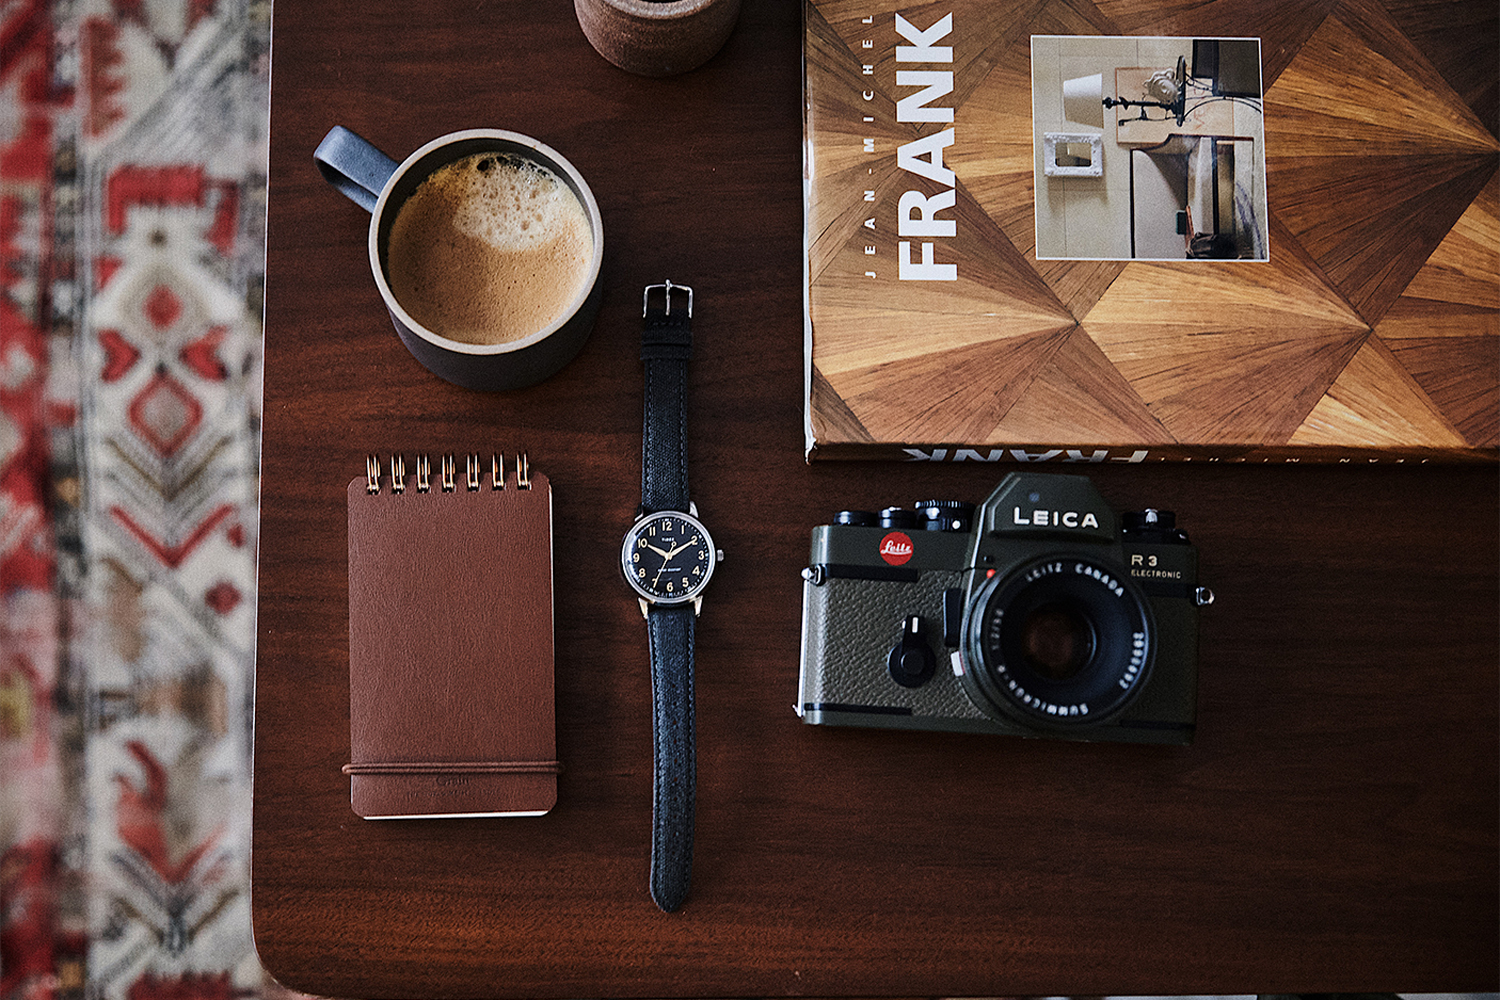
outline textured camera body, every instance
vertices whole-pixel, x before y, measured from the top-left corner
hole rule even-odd
[[[965,732],[1145,743],[1187,744],[1196,726],[1198,616],[1212,595],[1198,584],[1197,553],[1168,511],[1119,515],[1109,508],[1086,477],[1011,473],[981,506],[940,500],[874,513],[844,511],[831,524],[814,527],[804,580],[802,648],[797,711],[810,724]]]

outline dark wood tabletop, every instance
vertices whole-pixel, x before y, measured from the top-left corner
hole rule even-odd
[[[981,501],[1012,466],[804,462],[799,3],[749,0],[724,51],[700,70],[667,80],[627,76],[588,47],[568,1],[425,0],[421,5],[302,0],[275,9],[252,863],[254,932],[262,962],[286,986],[324,996],[835,996],[1496,990],[1500,964],[1497,736],[1500,681],[1499,480],[1495,466],[1150,464],[1087,469],[1115,509],[1171,507],[1200,550],[1203,579],[1218,596],[1202,617],[1198,736],[1185,748],[804,726],[795,714],[802,580],[811,529],[842,508],[876,508],[938,496]],[[536,819],[366,822],[350,811],[345,487],[371,453],[525,450],[554,487],[558,806]],[[576,361],[538,387],[496,395],[457,389],[422,370],[394,336],[366,266],[367,215],[320,179],[311,152],[331,125],[346,125],[397,158],[441,133],[480,125],[523,131],[562,151],[590,181],[605,218],[607,293],[596,330]],[[639,502],[642,378],[638,353],[642,285],[670,278],[696,288],[688,458],[695,502],[726,553],[697,626],[698,814],[693,889],[679,914],[659,913],[647,893],[651,790],[650,690],[644,622],[616,567],[619,542]]]

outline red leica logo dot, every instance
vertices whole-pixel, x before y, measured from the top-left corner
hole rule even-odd
[[[907,535],[898,531],[893,531],[884,536],[880,542],[879,553],[883,560],[889,564],[895,566],[904,565],[913,555],[913,543]]]

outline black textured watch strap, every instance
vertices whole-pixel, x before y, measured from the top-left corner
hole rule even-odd
[[[650,876],[651,897],[664,912],[675,912],[682,904],[690,886],[693,848],[696,779],[693,656],[696,609],[693,603],[651,606],[647,614],[653,694],[653,827]],[[646,288],[641,356],[644,368],[644,415],[642,481],[642,513],[689,510],[686,444],[686,394],[691,345],[692,290],[669,282]],[[652,292],[658,288],[663,292],[658,306]]]
[[[668,285],[661,306],[651,296],[647,299],[641,351],[645,377],[642,491],[642,510],[647,513],[668,510],[688,511],[689,500],[686,453],[686,402],[688,362],[691,356],[691,299],[681,294],[674,299],[672,291],[687,291],[680,286]]]
[[[653,830],[650,879],[651,897],[663,911],[674,912],[681,906],[690,886],[695,815],[695,726],[693,668],[695,610],[689,605],[653,608],[647,617],[651,653],[654,725]]]

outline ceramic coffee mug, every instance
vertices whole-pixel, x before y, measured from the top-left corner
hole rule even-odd
[[[337,125],[325,136],[314,155],[321,173],[332,185],[371,214],[367,249],[373,277],[401,340],[422,365],[448,381],[477,390],[507,390],[533,385],[558,371],[578,353],[593,328],[602,295],[603,230],[599,208],[584,178],[561,154],[532,138],[509,131],[480,129],[450,133],[425,144],[399,164],[352,131]],[[403,208],[429,205],[432,195],[416,196],[424,181],[446,183],[459,171],[480,171],[493,180],[499,167],[547,185],[544,196],[553,196],[562,211],[583,215],[570,221],[578,249],[570,256],[542,260],[540,281],[522,278],[519,290],[483,275],[516,253],[532,253],[535,229],[552,223],[538,214],[517,223],[510,208],[483,222],[479,235],[499,238],[428,242],[460,244],[469,257],[440,260],[440,274],[424,274],[420,283],[393,268],[393,230],[397,230],[395,266],[402,269],[415,252],[405,244],[423,241],[422,229],[401,218]],[[527,306],[535,307],[535,326],[506,330],[451,327],[443,309],[452,302],[469,302],[475,295],[492,299],[482,314],[514,324]],[[473,219],[495,198],[480,191],[464,218]],[[553,303],[545,309],[530,300],[551,294]],[[523,228],[530,243],[517,249]]]
[[[666,76],[693,70],[717,53],[731,33],[739,14],[740,0],[575,0],[575,11],[584,34],[598,52],[621,69],[643,76]]]

